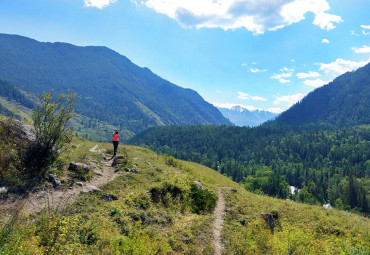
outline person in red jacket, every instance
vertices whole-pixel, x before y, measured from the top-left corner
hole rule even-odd
[[[117,150],[119,141],[120,134],[119,136],[118,130],[115,130],[113,133],[112,144],[113,142],[114,150],[114,155],[113,155],[115,158]]]

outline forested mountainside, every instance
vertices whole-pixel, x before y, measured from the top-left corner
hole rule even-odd
[[[299,201],[310,203],[330,203],[339,209],[353,209],[364,212],[369,213],[370,161],[370,126],[365,126],[350,128],[327,130],[309,130],[300,132],[283,130],[269,127],[248,128],[244,127],[210,126],[189,126],[183,127],[167,126],[150,129],[134,137],[131,143],[148,147],[159,153],[168,154],[183,159],[201,163],[229,176],[235,181],[244,183],[245,187],[249,190],[283,198],[289,197],[289,185],[302,190],[293,198]]]
[[[32,99],[30,95],[26,95],[25,93],[14,86],[5,81],[0,79],[0,97],[2,97],[8,100],[9,101],[14,101],[26,107],[31,109],[35,107],[36,103],[34,99]]]
[[[125,57],[105,47],[80,47],[65,43],[42,43],[25,37],[14,35],[0,34],[0,77],[26,92],[36,95],[53,89],[56,94],[65,93],[69,89],[78,96],[75,109],[77,113],[90,118],[89,122],[83,123],[87,127],[93,128],[97,121],[102,121],[122,130],[128,130],[134,133],[141,131],[148,127],[169,124],[181,125],[192,124],[231,124],[214,106],[208,103],[196,92],[190,89],[185,89],[171,83],[152,73],[149,69],[138,67]]]
[[[350,126],[364,124],[370,124],[370,116],[369,112],[370,106],[370,62],[367,65],[355,71],[346,73],[335,79],[327,85],[316,89],[310,93],[298,103],[280,115],[273,124],[279,125],[296,126],[309,123],[317,124],[320,123],[326,123],[341,127],[346,126]]]
[[[271,112],[260,110],[249,111],[249,110],[240,106],[235,106],[230,109],[219,107],[217,107],[223,115],[227,118],[234,124],[238,126],[257,126],[261,124],[266,121],[273,119],[276,115],[276,114]]]

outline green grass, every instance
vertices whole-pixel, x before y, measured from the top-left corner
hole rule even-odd
[[[225,245],[225,254],[370,254],[370,220],[355,214],[336,210],[327,210],[321,207],[308,205],[252,194],[226,177],[206,167],[193,163],[158,155],[148,149],[120,144],[118,155],[126,155],[128,159],[126,167],[138,169],[140,173],[132,173],[122,174],[112,181],[102,186],[100,192],[83,194],[73,204],[67,205],[62,212],[46,212],[12,221],[12,229],[8,223],[1,224],[0,235],[4,237],[4,245],[9,253],[3,254],[213,254],[212,227],[213,220],[212,213],[206,210],[195,213],[192,192],[193,181],[197,180],[201,182],[209,194],[217,194],[217,188],[230,187],[237,189],[236,193],[223,188],[227,205],[225,225],[223,231],[223,238]],[[60,175],[66,175],[68,162],[75,161],[89,164],[90,160],[101,161],[99,154],[88,151],[98,143],[99,149],[111,150],[113,145],[86,141],[75,137],[72,142],[61,155],[59,161]],[[260,215],[264,213],[273,213],[278,216],[273,235],[266,221]],[[100,197],[107,194],[117,196],[117,200],[110,202],[103,202]],[[158,200],[153,195],[153,190],[159,191]],[[201,198],[213,197],[208,195]]]

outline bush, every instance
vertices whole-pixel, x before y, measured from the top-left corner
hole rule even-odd
[[[190,196],[192,201],[192,211],[198,214],[212,211],[214,208],[216,204],[217,198],[217,196],[211,192],[207,190],[203,190],[199,188],[196,184],[192,184],[191,187],[191,192]]]
[[[71,139],[72,135],[72,130],[68,128],[67,123],[74,115],[73,105],[76,95],[69,92],[68,94],[60,94],[55,101],[53,92],[49,93],[44,93],[39,96],[40,106],[34,110],[32,115],[35,129],[36,141],[30,148],[26,162],[28,168],[30,169],[32,176],[43,177],[47,169],[57,158],[63,145]]]

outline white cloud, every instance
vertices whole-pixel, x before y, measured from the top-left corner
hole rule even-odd
[[[101,9],[107,6],[108,6],[113,3],[117,1],[115,0],[84,0],[84,3],[86,7],[95,7]]]
[[[279,70],[282,71],[291,71],[287,73],[275,74],[270,77],[271,79],[275,79],[279,81],[279,82],[285,84],[283,83],[288,83],[291,81],[283,78],[288,78],[292,76],[292,71],[293,73],[294,69],[289,69],[285,67],[282,69]]]
[[[370,30],[370,26],[370,25],[361,25],[361,28],[365,29],[363,30],[362,29],[362,34],[366,36],[370,34],[370,31],[369,32],[365,31],[366,30]]]
[[[324,81],[320,79],[316,79],[314,80],[306,80],[305,79],[304,84],[310,86],[317,88],[322,86],[328,83],[329,82]]]
[[[356,53],[370,53],[370,48],[369,46],[365,46],[365,45],[360,48],[354,47],[351,49]]]
[[[250,96],[249,94],[242,92],[238,92],[238,97],[236,98],[243,100],[249,100],[249,99],[257,101],[267,101],[267,99],[262,97],[256,96]]]
[[[304,20],[306,13],[313,13],[315,16],[313,23],[323,29],[329,30],[335,28],[334,23],[338,23],[342,21],[341,17],[326,13],[331,8],[326,0],[257,0],[163,0],[144,0],[140,2],[159,13],[164,14],[177,21],[185,27],[208,28],[221,28],[225,30],[240,28],[244,28],[256,34],[261,34],[267,31],[273,31]]]
[[[265,72],[268,70],[261,70],[257,68],[251,68],[250,71],[254,73],[261,72]]]
[[[256,96],[252,96],[251,99],[257,101],[267,101],[267,99],[262,97]]]
[[[285,96],[275,96],[276,98],[274,102],[272,103],[275,105],[280,105],[278,104],[287,103],[289,107],[290,106],[297,102],[301,100],[305,95],[301,93],[299,93],[297,94]]]
[[[267,111],[278,114],[279,113],[283,112],[283,109],[279,108],[270,108],[265,111]]]
[[[279,78],[279,82],[284,84],[287,83],[292,82],[289,80],[285,79],[281,78],[280,80]]]
[[[339,75],[349,71],[352,71],[367,64],[368,63],[370,59],[367,61],[360,61],[358,62],[340,59],[336,59],[336,61],[334,62],[329,63],[325,64],[326,63],[320,63],[320,67],[319,69],[320,71],[324,71],[326,73],[331,73],[337,75]]]
[[[245,63],[242,63],[241,66],[243,67],[245,67],[249,64]]]
[[[222,91],[217,89],[216,92],[216,93],[221,94],[222,92]]]
[[[238,93],[238,97],[237,98],[242,100],[246,100],[250,99],[250,97],[247,93],[239,92]]]
[[[318,26],[322,29],[331,30],[335,28],[336,27],[332,24],[334,23],[338,23],[343,22],[343,21],[340,16],[329,14],[323,12],[319,12],[321,13],[316,14],[313,24],[317,25]]]
[[[283,72],[285,71],[288,72],[294,72],[294,68],[289,68],[285,67],[279,70]]]
[[[326,43],[329,44],[331,42],[329,40],[324,38],[323,40],[322,38],[322,43]]]
[[[297,78],[301,79],[312,78],[322,76],[319,73],[311,71],[307,72],[309,73],[298,73],[296,74]]]

